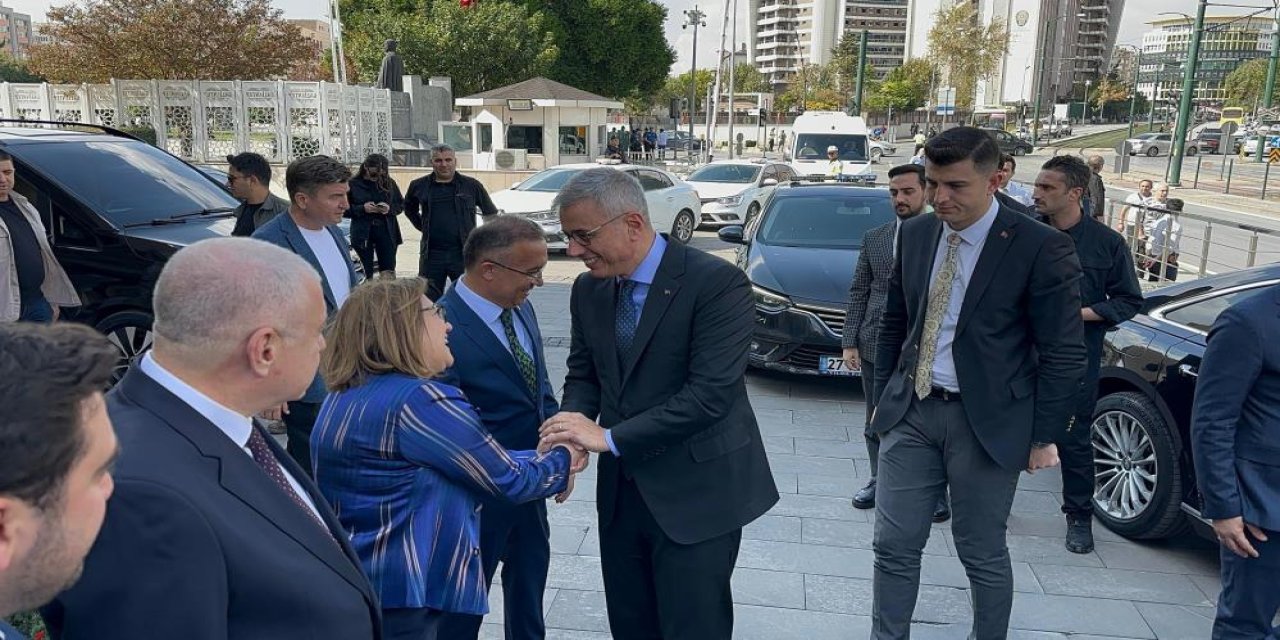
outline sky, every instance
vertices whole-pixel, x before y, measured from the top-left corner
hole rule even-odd
[[[697,5],[706,15],[706,27],[699,30],[697,59],[700,69],[714,65],[716,51],[720,48],[720,33],[725,13],[726,0],[669,0],[662,3],[669,9],[665,30],[667,39],[678,52],[674,70],[681,72],[689,68],[693,41],[691,29],[682,29],[681,25],[686,19],[683,12]],[[1159,11],[1180,10],[1189,13],[1194,9],[1195,0],[1126,0],[1118,40],[1121,44],[1136,44],[1140,42],[1142,33],[1148,29],[1146,23],[1156,18]],[[319,18],[326,14],[327,0],[272,0],[289,18]],[[52,3],[47,0],[0,0],[2,4],[31,15],[36,22],[43,21],[45,12]],[[737,0],[739,17],[737,38],[739,43],[745,43],[748,37],[747,0]]]

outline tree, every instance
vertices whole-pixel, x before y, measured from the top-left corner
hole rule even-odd
[[[68,4],[49,9],[47,16],[53,42],[30,47],[30,70],[55,82],[105,82],[111,79],[170,79],[257,80],[281,77],[313,55],[313,45],[266,0],[73,0]]]
[[[0,82],[25,83],[36,83],[45,82],[44,78],[31,72],[27,65],[20,61],[14,59],[7,54],[0,53]]]
[[[831,65],[809,65],[804,66],[788,80],[788,89],[775,99],[775,109],[781,111],[802,110],[843,110],[846,106],[846,96],[834,88],[836,69]]]
[[[902,65],[891,70],[886,76],[883,82],[879,83],[877,90],[867,98],[867,107],[874,110],[892,110],[899,113],[916,109],[925,105],[929,98],[928,94],[935,68],[927,60],[916,58],[907,61]]]
[[[736,65],[734,71],[735,89],[737,93],[768,93],[773,90],[767,79],[754,64],[744,62]],[[727,83],[727,77],[723,80]]]
[[[657,93],[655,103],[659,105],[666,105],[673,99],[688,100],[690,93],[691,72],[686,72],[677,76],[669,77],[661,90]],[[710,88],[714,82],[714,70],[708,69],[699,69],[693,74],[695,97],[699,104],[704,103]],[[691,109],[696,112],[697,108]]]
[[[552,21],[553,42],[559,47],[561,53],[551,66],[549,77],[572,86],[608,97],[651,96],[663,87],[675,58],[674,50],[667,44],[663,29],[667,14],[666,6],[652,0],[577,0],[569,2],[549,2],[545,0],[512,0],[543,9]]]
[[[1103,113],[1107,103],[1126,101],[1130,99],[1130,88],[1114,78],[1109,76],[1104,76],[1092,90],[1089,100],[1096,105],[1098,113]]]
[[[1225,78],[1223,87],[1227,95],[1230,106],[1237,106],[1251,109],[1262,104],[1261,98],[1264,91],[1269,60],[1265,58],[1256,58],[1240,65]],[[1280,104],[1280,83],[1277,83],[1276,90],[1273,94],[1273,105]]]
[[[997,70],[1008,48],[1008,33],[1003,20],[996,17],[990,24],[982,25],[976,3],[960,2],[948,8],[941,9],[934,14],[934,25],[928,33],[928,56],[930,60],[949,73],[948,83],[956,89],[956,107],[962,109],[973,108],[977,82],[992,77]]]

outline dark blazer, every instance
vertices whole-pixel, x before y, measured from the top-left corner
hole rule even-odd
[[[1242,516],[1244,521],[1270,531],[1280,531],[1280,344],[1273,338],[1280,333],[1280,286],[1273,286],[1267,291],[1243,300],[1222,313],[1212,327],[1199,372],[1192,415],[1192,448],[1198,485],[1204,498],[1203,517],[1215,520]]]
[[[1026,469],[1032,442],[1053,442],[1067,428],[1086,363],[1079,288],[1081,269],[1069,236],[1000,206],[963,299],[952,353],[967,419],[986,450],[999,465],[1009,470]],[[945,225],[932,212],[905,221],[899,233],[899,248],[882,321],[876,355],[876,395],[880,400],[871,426],[876,432],[885,433],[902,419],[914,397],[914,380],[935,253]]]
[[[874,362],[880,317],[883,312],[893,268],[893,245],[896,220],[870,230],[864,235],[847,305],[842,335],[842,346],[846,348],[856,348],[860,350],[859,356],[869,362]]]
[[[456,194],[454,210],[449,212],[436,212],[431,209],[428,188],[434,178],[434,172],[411,181],[404,195],[404,211],[411,224],[422,233],[421,246],[424,254],[429,244],[430,226],[430,217],[442,213],[460,215],[460,237],[457,244],[459,251],[463,246],[467,237],[476,225],[475,216],[477,209],[482,216],[496,215],[498,211],[482,183],[477,179],[455,172]]]
[[[277,216],[288,212],[290,207],[289,202],[272,194],[268,193],[268,197],[261,206],[250,216],[249,211],[249,205],[243,202],[235,209],[234,216],[236,221],[232,236],[245,237],[252,236],[255,231]]]
[[[391,186],[391,192],[382,191],[373,181],[364,178],[356,177],[349,182],[350,190],[348,196],[350,206],[345,216],[352,220],[351,229],[351,243],[358,247],[363,247],[368,240],[371,227],[375,221],[385,223],[393,241],[399,246],[403,241],[397,218],[404,210],[404,200],[399,188],[393,179],[387,178]],[[376,203],[383,202],[389,204],[390,210],[386,215],[367,214],[364,210],[364,205],[370,202]]]
[[[1036,214],[1032,208],[1025,205],[1008,194],[1001,191],[997,190],[994,195],[999,202],[1001,206],[1012,210],[1030,217],[1035,218]]]
[[[693,544],[735,531],[767,511],[778,499],[759,429],[746,392],[744,377],[755,314],[749,283],[742,271],[725,261],[676,242],[669,243],[647,296],[628,361],[620,363],[615,344],[616,282],[583,274],[576,279],[571,296],[572,338],[562,410],[583,413],[611,431],[622,458],[606,453],[599,455],[597,501],[601,522],[612,521],[620,477],[624,472],[632,478],[661,529],[678,544]]]
[[[539,441],[538,430],[544,421],[558,412],[559,407],[548,377],[542,339],[533,306],[529,301],[512,311],[529,332],[533,348],[532,354],[541,388],[536,398],[529,390],[512,355],[458,294],[456,288],[452,288],[440,299],[453,329],[450,335],[450,349],[454,356],[454,364],[440,377],[441,381],[460,388],[468,399],[480,412],[484,425],[504,448],[515,450],[536,449]]]
[[[261,638],[308,640],[319,638],[380,638],[379,606],[340,525],[315,486],[271,436],[265,437],[277,460],[309,494],[333,537],[328,535],[266,476],[250,456],[186,403],[135,367],[107,397],[107,407],[120,443],[121,454],[114,473],[115,486],[101,532],[87,558],[82,579],[42,611],[54,639],[133,640],[140,638],[181,638],[185,640]]]

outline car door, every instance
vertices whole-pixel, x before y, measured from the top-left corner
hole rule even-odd
[[[644,190],[652,224],[655,229],[660,232],[669,232],[673,227],[676,215],[683,203],[680,202],[672,181],[660,172],[654,170],[641,168],[632,170],[633,175],[637,178]]]

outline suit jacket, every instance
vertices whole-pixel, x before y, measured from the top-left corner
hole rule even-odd
[[[842,336],[842,346],[846,348],[857,348],[861,358],[869,362],[874,362],[880,319],[883,312],[893,268],[894,232],[897,220],[870,230],[864,235],[847,306]]]
[[[724,260],[670,241],[649,290],[627,361],[621,363],[616,348],[616,280],[597,279],[583,273],[574,283],[570,302],[572,318],[571,345],[562,410],[580,412],[610,429],[621,458],[605,452],[598,459],[597,503],[602,524],[613,519],[619,483],[624,473],[633,480],[660,528],[677,543],[693,544],[735,531],[767,511],[778,499],[756,420],[746,392],[744,377],[755,315],[750,286],[743,272]]]
[[[371,227],[375,224],[381,224],[386,226],[392,240],[397,246],[403,242],[397,217],[404,211],[404,199],[398,186],[393,179],[387,178],[391,186],[391,192],[382,191],[374,181],[356,176],[349,181],[349,206],[345,216],[352,220],[350,233],[352,244],[363,249],[369,240]],[[364,204],[384,202],[391,208],[386,215],[365,213]]]
[[[267,198],[259,208],[250,216],[249,211],[249,205],[243,202],[236,208],[234,215],[236,222],[232,232],[232,236],[248,237],[253,235],[255,231],[279,215],[288,213],[291,205],[288,201],[269,193]]]
[[[1280,331],[1280,286],[1273,286],[1267,291],[1244,300],[1222,312],[1211,329],[1200,369],[1193,404],[1191,438],[1197,482],[1205,501],[1201,515],[1212,520],[1242,516],[1246,522],[1274,532],[1280,530],[1280,344],[1273,339]]]
[[[1036,218],[1036,214],[1034,210],[1008,194],[998,190],[993,195],[999,202],[1001,206],[1028,216],[1032,218]]]
[[[275,484],[245,451],[178,397],[135,367],[107,397],[107,405],[122,451],[114,473],[115,487],[100,534],[86,559],[82,579],[42,611],[54,639],[133,640],[137,638],[181,638],[185,640],[357,638],[380,638],[379,605],[337,520],[308,476],[269,435],[265,437],[277,460],[309,494],[328,529],[329,535]]]
[[[253,233],[253,238],[265,241],[287,249],[306,260],[321,277],[327,317],[331,320],[338,310],[337,301],[318,259],[304,238],[296,222],[287,213],[277,216]],[[360,282],[350,258],[350,247],[336,224],[326,227],[339,249],[347,268],[350,288],[353,289]],[[301,402],[318,403],[324,400],[326,392],[324,382],[318,371]]]
[[[504,448],[517,450],[536,449],[539,441],[538,431],[543,422],[560,410],[548,376],[542,339],[533,305],[527,301],[512,312],[528,330],[533,348],[532,352],[540,388],[536,396],[528,388],[513,357],[478,315],[467,305],[455,288],[451,288],[441,300],[453,329],[450,335],[450,349],[454,356],[454,364],[441,377],[442,381],[461,389],[467,398],[478,410],[485,427]]]
[[[987,452],[1001,466],[1009,470],[1026,469],[1032,442],[1054,443],[1068,425],[1086,363],[1079,288],[1081,269],[1069,236],[1000,206],[965,293],[953,345],[953,357],[967,419]],[[899,233],[899,248],[878,339],[875,388],[879,403],[871,427],[879,433],[887,432],[903,418],[914,396],[914,382],[935,253],[945,226],[936,214],[924,214],[905,221]]]

